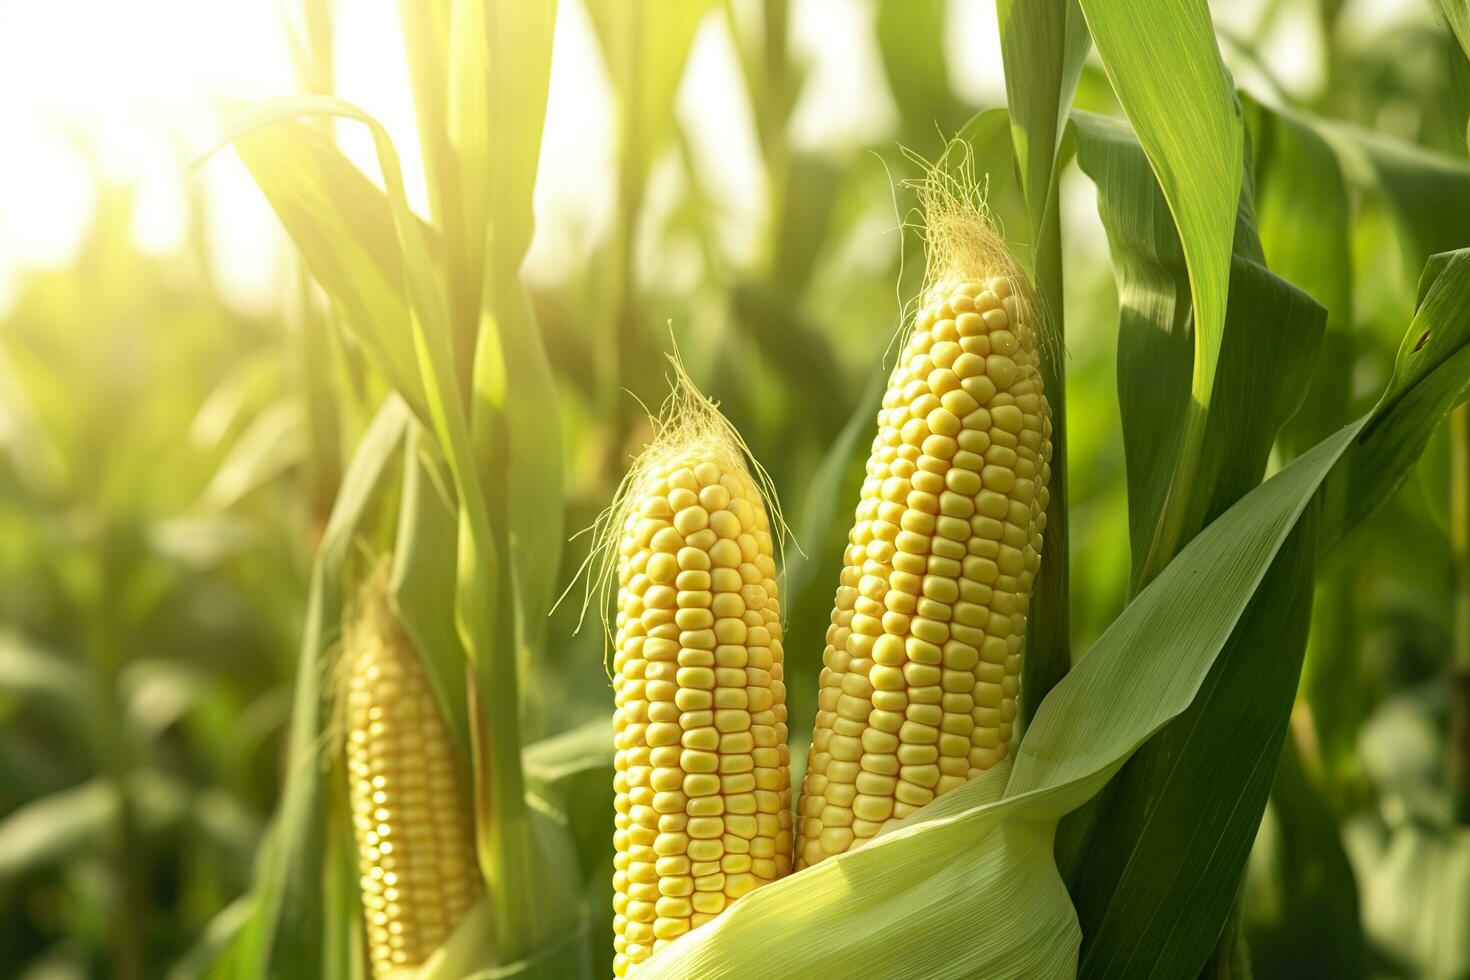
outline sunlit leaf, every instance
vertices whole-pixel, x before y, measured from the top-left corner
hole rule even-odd
[[[80,854],[87,848],[96,844],[111,828],[119,812],[117,787],[113,782],[99,779],[31,801],[11,812],[0,823],[0,879],[11,879],[33,868]]]
[[[673,128],[673,103],[695,31],[712,5],[711,0],[650,0],[632,5],[616,0],[591,0],[585,4],[594,25],[619,104],[622,159],[632,172],[623,175],[624,182],[640,181],[657,155],[665,146]]]
[[[454,571],[456,567],[457,529],[453,500],[427,456],[433,451],[421,429],[413,426],[408,434],[403,487],[389,584],[404,628],[425,665],[426,673],[444,719],[465,760],[469,758],[471,745],[465,698],[464,652],[454,625]]]
[[[205,928],[187,954],[175,963],[167,975],[167,980],[190,980],[207,975],[211,969],[217,966],[219,960],[249,921],[254,907],[249,895],[236,899],[217,912]]]
[[[255,417],[230,449],[200,499],[201,510],[217,512],[231,509],[253,492],[268,484],[304,459],[307,451],[307,434],[302,406],[295,401],[279,401]]]
[[[354,167],[327,135],[294,117],[321,109],[318,101],[278,100],[235,120],[230,132],[232,143],[303,256],[312,273],[341,312],[348,326],[372,356],[374,364],[417,412],[426,413],[422,385],[417,376],[403,272],[391,210],[384,193]]]
[[[51,697],[72,708],[86,710],[93,697],[94,688],[86,671],[59,652],[39,645],[21,634],[9,631],[0,631],[0,691],[24,697],[40,695]]]
[[[1202,503],[1192,490],[1206,442],[1207,413],[1215,391],[1230,285],[1232,244],[1242,181],[1243,133],[1239,106],[1220,60],[1210,13],[1203,0],[1169,0],[1162,2],[1080,0],[1093,40],[1114,88],[1152,168],[1178,234],[1189,286],[1188,292],[1194,328],[1185,413],[1169,472],[1164,473],[1163,507],[1142,565],[1145,579],[1163,565],[1199,525],[1202,515],[1189,507]]]
[[[1032,218],[1033,236],[1039,232],[1053,195],[1055,162],[1090,40],[1077,0],[1046,0],[1018,3],[1014,0],[1001,0],[996,7],[1007,79],[1008,107],[1018,172]]]
[[[1392,830],[1380,850],[1361,863],[1363,924],[1369,939],[1414,976],[1461,977],[1470,969],[1470,932],[1462,927],[1470,913],[1470,833],[1462,827],[1446,831],[1405,822]]]

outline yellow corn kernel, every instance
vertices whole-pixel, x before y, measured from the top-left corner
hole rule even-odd
[[[354,613],[344,626],[343,660],[339,664],[350,805],[357,843],[368,947],[374,976],[421,965],[448,938],[479,893],[481,885],[468,832],[468,811],[456,756],[418,656],[398,622],[387,594],[385,572],[379,571],[362,587]]]
[[[655,899],[650,906],[635,902],[633,875],[615,875],[615,973],[626,977],[664,941],[672,941],[717,914],[746,892],[790,872],[793,839],[781,621],[771,527],[761,493],[727,425],[685,380],[671,405],[695,416],[667,424],[630,474],[613,512],[619,588],[614,664],[617,868],[629,865],[629,840],[640,829],[650,837],[655,863],[647,865]],[[677,608],[672,630],[657,611]],[[670,753],[653,767],[646,763],[657,751]],[[652,647],[654,633],[668,640],[668,647]],[[660,683],[648,681],[657,667]]]
[[[887,389],[836,599],[820,683],[819,708],[801,802],[795,863],[799,869],[859,845],[895,821],[999,762],[1006,754],[1015,712],[1027,605],[1039,560],[1048,496],[1051,426],[1042,387],[1037,327],[1026,304],[1015,301],[1025,286],[1009,268],[1001,274],[952,276],[929,290]]]

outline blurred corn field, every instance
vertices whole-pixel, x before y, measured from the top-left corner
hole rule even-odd
[[[294,90],[211,105],[216,131],[181,154],[181,244],[163,253],[137,242],[139,188],[110,174],[97,148],[75,139],[96,204],[67,263],[16,265],[0,327],[0,975],[41,978],[758,976],[1470,977],[1470,415],[1470,12],[1462,2],[999,0],[993,5],[919,0],[404,0],[394,14],[412,126],[391,128],[338,91],[360,9],[324,0],[281,4]],[[944,794],[855,807],[875,841],[842,854],[854,835],[800,789],[829,735],[817,719],[835,590],[856,576],[845,560],[884,392],[925,287],[925,235],[914,187],[957,160],[983,181],[988,213],[1037,295],[1039,384],[1050,406],[1050,485],[1031,524],[1024,645],[981,767],[945,773]],[[737,744],[756,774],[692,769],[677,786],[634,736],[683,718],[614,714],[663,677],[624,676],[643,603],[601,593],[599,540],[677,598],[754,615],[729,644],[753,691],[678,702],[680,712],[745,712],[696,749]],[[725,521],[729,564],[674,554],[598,523],[657,429],[650,416],[685,370],[734,428],[757,473],[724,441],[670,466],[646,513],[694,535]],[[285,244],[272,289],[245,305],[232,293],[209,174],[241,163]],[[752,830],[664,855],[656,881],[629,871],[656,794],[701,821]],[[587,214],[544,205],[550,179],[586,185]],[[577,156],[565,133],[595,116],[608,151]],[[686,486],[705,452],[732,469],[739,505],[716,473]],[[801,835],[832,843],[809,868],[790,850]],[[634,903],[680,925],[643,929]],[[728,544],[760,528],[759,555]],[[824,807],[851,825],[836,786]]]

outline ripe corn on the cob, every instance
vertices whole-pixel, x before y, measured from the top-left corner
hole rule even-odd
[[[364,585],[353,617],[346,623],[341,677],[345,691],[344,716],[349,794],[358,849],[362,896],[372,969],[376,977],[420,965],[448,938],[478,894],[480,883],[467,831],[468,813],[449,736],[419,659],[393,613],[381,572]]]
[[[688,398],[685,410],[709,413],[704,425],[688,422],[666,427],[631,475],[616,531],[619,590],[615,641],[616,757],[615,972],[621,977],[673,939],[717,915],[742,894],[790,872],[792,838],[782,635],[770,525],[761,496],[723,422],[702,399]]]
[[[1039,370],[1038,333],[1014,268],[996,274],[951,276],[930,289],[886,390],[827,637],[816,724],[801,805],[797,866],[804,867],[868,841],[884,827],[999,762],[1006,755],[1015,711],[1027,607],[1041,549],[1048,493],[1051,428]],[[984,242],[985,227],[968,229]]]

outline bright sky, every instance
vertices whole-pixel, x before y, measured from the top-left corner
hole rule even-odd
[[[74,251],[93,207],[93,182],[78,143],[94,148],[96,164],[110,180],[136,182],[140,202],[134,234],[144,247],[162,252],[179,247],[185,220],[182,162],[211,144],[218,131],[208,105],[213,98],[259,98],[294,90],[281,10],[293,8],[290,0],[0,0],[0,309],[6,304],[19,269],[65,263]],[[611,106],[595,37],[579,0],[561,0],[540,180],[535,194],[539,233],[527,268],[531,276],[548,279],[585,253],[609,222],[613,192]],[[794,140],[805,146],[858,146],[886,136],[896,113],[882,79],[873,32],[874,0],[805,0],[794,5],[793,43],[809,64],[808,83],[794,118]],[[689,127],[710,192],[721,198],[722,233],[736,255],[754,238],[763,198],[749,110],[744,102],[734,51],[722,17],[715,16],[698,35],[676,109]],[[357,0],[337,4],[337,93],[375,115],[388,127],[404,159],[411,201],[424,201],[411,98],[398,32],[398,0]],[[289,251],[270,211],[236,159],[224,151],[192,179],[203,180],[213,212],[213,247],[231,300],[258,309],[275,303]],[[976,103],[997,104],[1004,90],[992,4],[951,0],[950,58],[956,89]],[[1292,82],[1311,73],[1312,55],[1299,43],[1271,53]],[[346,124],[340,130],[347,151],[374,174],[366,132]],[[1227,6],[1243,22],[1256,3]]]
[[[93,209],[93,180],[79,144],[94,148],[96,164],[110,180],[136,182],[140,201],[135,233],[143,247],[163,252],[178,246],[185,230],[182,161],[210,144],[217,131],[208,103],[213,97],[256,98],[291,92],[295,83],[280,10],[290,3],[225,0],[0,0],[0,306],[12,291],[18,270],[67,262]],[[612,196],[612,133],[606,80],[589,22],[578,0],[564,0],[559,22],[541,179],[536,196],[540,233],[531,258],[531,275],[553,275],[558,262],[581,255],[608,223]],[[794,42],[813,62],[812,80],[794,126],[804,144],[859,144],[883,134],[893,122],[893,109],[881,81],[871,29],[872,5],[864,0],[810,0],[797,6]],[[698,37],[678,106],[681,118],[697,127],[694,139],[713,192],[721,196],[733,227],[722,228],[737,252],[758,217],[761,196],[749,112],[742,100],[733,47],[721,19],[713,18]],[[422,174],[414,153],[413,109],[398,33],[398,0],[356,0],[338,5],[337,91],[384,121],[404,157],[412,199],[423,205]],[[230,298],[249,308],[273,303],[287,252],[273,217],[236,159],[222,152],[195,179],[204,181],[214,214],[214,245]],[[346,125],[340,130],[349,153],[364,164],[371,157],[364,133]],[[999,69],[977,77],[967,61],[962,84],[999,91]]]

